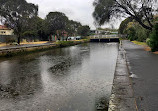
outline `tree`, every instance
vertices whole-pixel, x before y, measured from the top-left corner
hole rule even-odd
[[[155,52],[153,51],[158,51],[158,23],[156,23],[152,32],[150,35],[150,38],[148,42],[147,42],[149,46],[150,46],[152,51]]]
[[[65,30],[68,34],[68,36],[76,35],[78,30],[78,28],[82,26],[81,23],[71,20],[70,19],[67,25]]]
[[[23,36],[31,36],[29,35],[36,37],[38,37],[38,39],[42,40],[44,35],[43,36],[44,30],[44,20],[41,18],[37,16],[34,17],[30,19],[29,20],[28,24],[26,26],[23,30]]]
[[[10,28],[14,30],[14,32],[18,37],[18,44],[20,44],[20,41],[23,28],[28,24],[29,19],[33,18],[33,17],[37,16],[38,10],[38,6],[35,5],[31,3],[27,3],[26,0],[1,0],[0,3],[0,17],[2,22]]]
[[[95,0],[93,4],[95,8],[95,11],[93,13],[93,17],[95,18],[97,26],[98,25],[102,25],[107,22],[108,22],[115,17],[129,17],[129,16],[133,19],[134,19],[144,28],[150,30],[154,29],[153,28],[152,19],[153,21],[153,15],[156,13],[158,5],[158,0]],[[147,21],[148,23],[149,24],[145,24],[144,21]]]
[[[60,41],[59,35],[61,35],[60,32],[64,31],[66,27],[66,24],[67,26],[69,19],[68,21],[68,17],[63,13],[59,12],[51,12],[46,16],[45,23],[45,24],[47,28],[46,27],[46,32],[50,34],[57,35],[57,36]]]
[[[119,29],[119,33],[122,34],[127,34],[127,38],[133,41],[134,40],[141,41],[142,42],[146,41],[147,37],[148,38],[151,31],[144,28],[137,22],[136,21],[129,18],[128,18],[123,21],[122,22]]]
[[[82,36],[88,36],[90,32],[90,27],[86,25],[84,26],[82,26],[78,28],[78,34]]]
[[[129,22],[132,22],[132,20],[129,16],[129,18],[127,18],[123,21],[121,23],[119,29],[119,33],[121,34],[125,34],[125,30],[126,30]]]

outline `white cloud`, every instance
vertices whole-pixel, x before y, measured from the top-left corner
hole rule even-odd
[[[92,16],[92,14],[94,10],[93,4],[92,6],[94,0],[27,0],[27,1],[38,5],[39,7],[39,16],[43,18],[45,18],[45,17],[49,12],[58,11],[65,13],[69,18],[69,19],[81,22],[84,25],[88,25],[92,28],[90,29],[95,29],[94,23],[93,25],[94,20]],[[119,19],[117,22],[119,23],[111,23],[114,24],[114,27],[118,28],[118,27],[120,23]],[[107,24],[102,27],[106,27],[111,26]]]
[[[36,4],[39,6],[39,16],[43,18],[45,18],[45,17],[49,12],[58,11],[65,13],[69,18],[70,19],[81,22],[84,25],[88,25],[93,29],[95,28],[93,24],[94,21],[92,15],[94,9],[92,4],[94,0],[27,0],[28,2]]]

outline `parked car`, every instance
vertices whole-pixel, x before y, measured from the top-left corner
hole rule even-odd
[[[81,36],[77,36],[76,39],[77,40],[81,40]]]
[[[76,38],[74,37],[68,37],[67,40],[76,40]]]

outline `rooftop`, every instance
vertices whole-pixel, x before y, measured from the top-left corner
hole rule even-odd
[[[7,26],[1,25],[0,26],[0,30],[9,30],[9,28],[5,27]]]

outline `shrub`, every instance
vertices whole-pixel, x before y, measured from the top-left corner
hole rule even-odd
[[[153,51],[158,51],[158,25],[157,23],[154,27],[154,28],[151,34],[150,35],[150,40],[148,42],[149,47],[150,46],[152,51],[155,52]]]
[[[128,28],[127,32],[128,36],[128,40],[129,39],[132,41],[137,39],[136,35],[136,31],[134,27],[130,27],[131,28]]]
[[[139,25],[137,26],[136,26],[135,30],[136,28],[136,35],[135,36],[137,37],[137,41],[143,42],[146,41],[147,38],[149,37],[150,31],[144,28],[143,28]]]
[[[12,37],[6,37],[6,43],[9,44],[7,43],[12,43],[16,42],[16,39]]]
[[[82,39],[81,41],[85,42],[89,42],[91,40],[89,39]]]
[[[27,40],[26,39],[22,39],[22,43],[27,43]]]
[[[130,22],[132,22],[132,18],[129,17],[127,18],[123,21],[122,21],[118,30],[119,34],[126,34],[125,31],[127,29],[129,21]]]
[[[39,39],[35,39],[34,42],[39,42],[40,40]]]
[[[57,44],[61,47],[64,47],[73,45],[75,43],[72,41],[59,41],[55,44]]]
[[[147,38],[146,41],[147,45],[150,46],[150,38]]]
[[[129,36],[127,38],[132,41],[136,40],[137,41],[143,42],[149,37],[150,33],[150,31],[144,28],[138,23],[134,21],[130,22],[129,20],[131,19],[126,19],[128,20],[123,21],[121,25],[119,31],[120,29],[120,33],[126,34]]]

